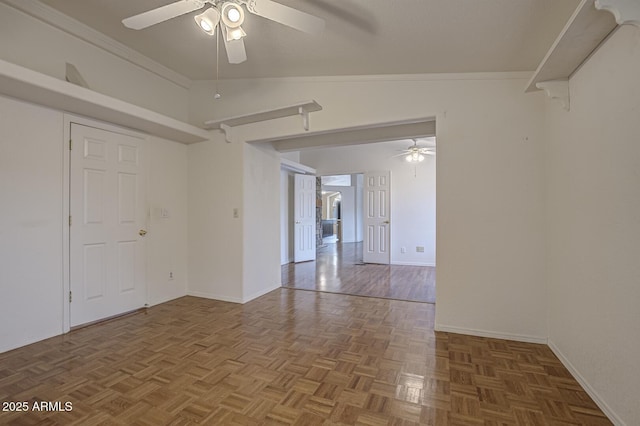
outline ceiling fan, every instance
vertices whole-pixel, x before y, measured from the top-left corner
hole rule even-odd
[[[241,26],[245,15],[243,5],[251,13],[310,34],[319,34],[324,30],[325,21],[320,18],[270,0],[179,0],[179,1],[126,18],[122,21],[125,26],[132,29],[139,30],[194,11],[207,7],[204,11],[194,17],[197,24],[203,31],[212,36],[216,34],[216,26],[221,30],[229,62],[235,64],[244,62],[247,58],[243,38],[246,34]]]
[[[415,163],[425,161],[425,155],[436,156],[435,147],[421,147],[417,145],[417,139],[413,139],[413,145],[409,146],[407,149],[403,150],[401,154],[397,154],[396,156],[404,156],[407,162]]]

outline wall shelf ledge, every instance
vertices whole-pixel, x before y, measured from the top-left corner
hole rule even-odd
[[[528,83],[525,92],[530,92],[543,89],[537,84],[543,82],[567,80],[588,58],[597,48],[620,24],[632,24],[640,26],[640,2],[636,0],[582,0],[560,34],[551,47]]]
[[[227,142],[231,142],[231,133],[233,127],[275,119],[298,115],[302,116],[303,127],[307,132],[309,129],[309,113],[322,110],[322,106],[318,104],[315,100],[311,100],[290,105],[257,112],[230,117],[222,119],[212,120],[206,121],[204,124],[206,129],[221,129],[225,134]]]
[[[640,28],[640,3],[636,0],[595,0],[594,4],[596,9],[609,11],[615,18],[618,25],[622,25],[629,24],[634,25]]]
[[[52,108],[58,110],[72,113],[118,125],[170,140],[187,144],[209,140],[211,135],[209,131],[158,113],[100,93],[0,59],[0,94]]]

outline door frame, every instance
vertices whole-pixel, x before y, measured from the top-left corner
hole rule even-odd
[[[357,171],[341,172],[330,172],[316,175],[321,178],[325,176],[346,175],[365,175],[366,171]],[[359,220],[360,226],[363,227],[364,212],[364,208],[357,210],[357,203],[355,209],[355,219]],[[361,195],[360,200],[364,203],[364,191]],[[358,196],[357,198],[357,193],[354,193],[354,198],[357,202]],[[357,241],[357,229],[355,232],[356,236]],[[363,238],[364,236],[364,228],[363,230]],[[321,187],[325,185],[321,185]]]
[[[63,241],[63,274],[62,295],[63,309],[62,328],[63,334],[69,332],[71,328],[70,323],[70,304],[69,300],[70,288],[70,228],[69,224],[71,195],[70,190],[71,178],[70,174],[71,158],[71,152],[69,148],[71,136],[71,125],[76,124],[125,135],[141,139],[143,146],[148,145],[149,137],[147,134],[117,126],[113,124],[68,113],[63,113],[63,183],[62,219]],[[148,302],[148,297],[149,287],[146,278],[148,271],[145,272],[145,284],[146,299]],[[143,204],[148,218],[148,199],[144,199]],[[146,174],[145,178],[148,184],[150,167],[147,167],[145,171]],[[148,268],[148,253],[145,251],[145,269]]]
[[[300,163],[281,157],[280,162],[281,180],[280,196],[286,200],[286,208],[281,201],[279,210],[280,226],[280,250],[281,256],[280,267],[286,264],[294,263],[294,252],[295,240],[293,224],[294,218],[294,205],[295,201],[294,190],[294,174],[308,174],[316,176],[316,170]],[[282,172],[286,173],[286,185],[287,191],[285,195],[282,191],[283,187]],[[282,262],[283,245],[286,241],[286,263]],[[287,227],[286,239],[284,237],[283,225]]]

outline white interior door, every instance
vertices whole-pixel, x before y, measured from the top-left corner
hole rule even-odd
[[[315,260],[316,256],[316,177],[312,175],[295,174],[294,181],[294,262],[299,262]]]
[[[385,172],[368,172],[364,174],[364,222],[363,262],[367,263],[390,264],[390,171]]]
[[[82,125],[71,123],[70,188],[70,325],[75,326],[106,318],[142,307],[146,302],[146,284],[145,280],[146,258],[144,239],[146,218],[145,177],[143,158],[142,139]]]

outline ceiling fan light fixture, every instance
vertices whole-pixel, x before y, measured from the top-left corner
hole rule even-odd
[[[200,28],[206,33],[211,36],[215,35],[215,29],[220,20],[220,14],[218,10],[214,8],[208,8],[206,11],[194,17],[195,21]]]
[[[244,21],[244,10],[238,4],[231,2],[225,2],[221,8],[221,18],[223,22],[227,27],[232,28],[237,28],[241,26]]]
[[[242,38],[247,35],[241,27],[237,27],[237,28],[228,29],[227,32],[227,41],[236,40],[238,40]]]
[[[238,22],[240,18],[240,13],[239,13],[237,8],[229,8],[228,13],[227,11],[227,16],[231,22]]]
[[[413,151],[405,157],[406,161],[412,163],[416,163],[424,161],[425,157],[417,151]]]

